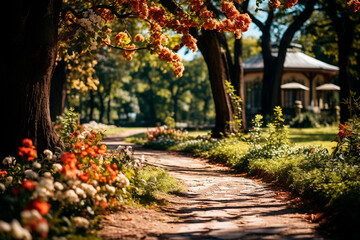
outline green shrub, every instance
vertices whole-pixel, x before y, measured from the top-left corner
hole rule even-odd
[[[316,118],[314,114],[309,112],[305,112],[307,113],[302,113],[297,116],[291,120],[290,125],[292,128],[315,128],[320,127],[320,123],[319,122]]]

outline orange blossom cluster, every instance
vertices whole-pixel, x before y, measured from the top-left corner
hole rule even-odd
[[[297,0],[285,0],[284,5],[285,8],[291,8],[299,1]]]
[[[22,145],[23,146],[19,147],[19,151],[18,153],[22,158],[27,160],[30,161],[34,160],[37,156],[37,152],[35,148],[35,146],[33,146],[33,143],[31,139],[26,138],[22,141]]]
[[[359,0],[350,0],[347,4],[352,12],[356,12],[360,10],[360,4]]]

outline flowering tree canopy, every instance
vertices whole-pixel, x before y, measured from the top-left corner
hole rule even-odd
[[[131,61],[135,52],[141,49],[145,49],[158,56],[161,60],[171,63],[173,67],[173,73],[178,77],[182,76],[184,68],[180,56],[175,52],[183,45],[194,52],[197,50],[196,39],[191,33],[190,28],[210,30],[215,30],[222,33],[227,32],[235,34],[237,38],[241,38],[241,33],[248,30],[251,19],[248,14],[239,12],[237,5],[244,0],[183,0],[179,1],[173,0],[169,1],[123,0],[109,0],[87,1],[69,0],[64,2],[61,14],[61,20],[59,32],[59,54],[63,56],[75,52],[84,53],[95,49],[99,46],[120,49],[125,60]],[[298,0],[268,0],[269,6],[274,7],[292,8]],[[352,11],[358,11],[360,6],[359,0],[352,0],[347,3]],[[169,43],[168,39],[177,35],[181,35],[181,43],[175,45]],[[145,24],[146,29],[140,28],[139,32],[134,32],[131,26],[134,22],[138,24]],[[259,7],[263,0],[257,0],[257,4]]]

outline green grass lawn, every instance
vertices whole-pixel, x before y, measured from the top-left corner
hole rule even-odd
[[[290,142],[301,146],[314,145],[321,145],[326,148],[330,151],[332,147],[336,145],[336,142],[333,141],[336,137],[338,131],[338,127],[321,127],[319,128],[302,128],[304,129],[290,128],[289,131],[289,138]]]
[[[135,129],[147,129],[143,127],[113,127],[115,128],[110,128],[105,131],[104,134],[106,136],[122,133],[128,131],[126,130]]]
[[[301,128],[303,129],[295,128],[289,128],[289,139],[291,143],[296,144],[300,146],[317,145],[321,145],[326,148],[330,151],[332,147],[336,145],[336,142],[333,141],[337,135],[338,129],[337,127],[321,127],[317,128]],[[209,131],[192,131],[188,134],[195,137],[207,135]]]
[[[337,127],[321,127],[317,128],[304,128],[300,129],[296,128],[289,128],[289,139],[291,143],[296,144],[301,146],[316,145],[321,145],[326,148],[330,151],[332,147],[337,144],[333,141],[337,135],[338,129]],[[106,136],[121,133],[126,131],[130,129],[141,129],[141,127],[119,127],[113,128],[108,129],[105,133]],[[188,135],[194,137],[199,136],[205,136],[210,132],[206,130],[200,131],[190,131]],[[130,137],[126,138],[126,141],[134,141],[134,139],[138,139],[138,140],[147,138],[145,133],[141,133]]]

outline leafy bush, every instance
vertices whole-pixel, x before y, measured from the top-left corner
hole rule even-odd
[[[291,120],[293,121],[290,122],[290,126],[294,128],[315,128],[320,127],[320,123],[319,122],[316,118],[314,114],[309,112],[305,112],[305,113],[300,114]]]

